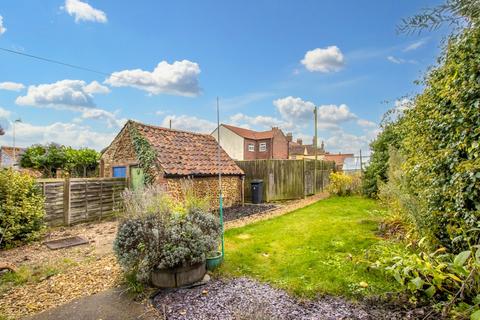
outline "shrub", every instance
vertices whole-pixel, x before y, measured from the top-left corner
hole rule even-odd
[[[413,302],[426,302],[434,304],[441,309],[444,316],[463,318],[477,312],[480,316],[480,298],[478,294],[480,287],[480,249],[473,247],[456,255],[448,253],[443,246],[430,254],[428,248],[423,248],[421,240],[420,248],[425,249],[418,252],[408,251],[395,246],[386,246],[382,245],[376,248],[380,254],[378,259],[371,267],[382,268],[398,282],[405,290],[411,294]]]
[[[329,177],[330,181],[327,187],[328,192],[335,195],[342,196],[355,194],[359,193],[361,181],[360,176],[356,175],[347,175],[341,172],[332,172]]]
[[[43,218],[45,213],[44,206],[44,198],[41,196],[34,179],[27,174],[17,172],[11,169],[5,169],[0,171],[0,247],[9,247],[36,239],[43,227]]]
[[[364,173],[362,184],[362,191],[364,195],[376,199],[380,183],[387,181],[388,164],[389,156],[389,148],[393,147],[398,148],[399,146],[400,138],[396,124],[392,122],[393,123],[383,123],[382,125],[383,131],[378,136],[370,145],[372,153],[370,162]]]
[[[434,240],[454,252],[460,252],[480,238],[480,152],[479,136],[480,132],[480,115],[479,100],[480,84],[479,80],[480,58],[480,27],[476,22],[471,28],[467,28],[459,34],[450,38],[437,67],[430,70],[424,79],[425,90],[415,98],[414,107],[406,110],[402,127],[403,136],[402,151],[405,156],[405,163],[404,167],[407,178],[411,181],[411,193],[417,196],[420,200],[424,209],[424,216],[428,218],[427,231],[433,235]]]
[[[125,272],[131,278],[133,274],[140,283],[149,283],[150,275],[155,268],[171,268],[191,265],[200,262],[205,261],[207,254],[217,249],[220,232],[220,226],[216,217],[200,208],[194,206],[192,201],[185,211],[175,211],[174,208],[178,207],[170,197],[157,187],[146,187],[144,191],[134,192],[129,191],[124,195],[125,207],[125,212],[122,216],[114,244],[114,250],[121,266]]]
[[[388,208],[388,213],[382,224],[384,233],[408,240],[414,241],[419,239],[418,232],[420,228],[426,221],[421,212],[418,199],[408,192],[408,182],[406,179],[405,174],[401,166],[405,159],[396,148],[390,147],[388,159],[387,182],[379,182],[378,198],[383,207]]]

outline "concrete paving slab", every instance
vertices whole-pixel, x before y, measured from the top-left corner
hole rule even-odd
[[[136,302],[125,292],[125,288],[120,287],[112,289],[90,296],[74,300],[57,308],[51,309],[30,317],[24,318],[27,320],[62,320],[66,319],[87,320],[115,320],[132,319],[152,320],[161,318],[157,311],[149,306],[150,302]]]

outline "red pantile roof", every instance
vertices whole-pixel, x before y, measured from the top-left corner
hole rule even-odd
[[[129,121],[129,123],[135,126],[141,135],[145,137],[156,152],[158,162],[167,175],[177,175],[184,176],[188,175],[199,176],[217,175],[219,172],[218,157],[218,145],[214,137],[210,135],[175,130]],[[221,173],[225,175],[243,175],[244,173],[221,147],[220,149],[220,163]]]
[[[259,132],[248,129],[233,126],[224,124],[221,125],[225,127],[232,131],[241,136],[248,139],[257,140],[269,139],[273,138],[274,135],[273,130]]]
[[[292,141],[289,145],[289,153],[290,155],[314,155],[315,153],[315,149],[313,144],[305,145],[306,144],[301,144]],[[320,155],[326,153],[320,148],[317,149],[317,154]],[[305,153],[305,148],[307,152],[306,154]]]

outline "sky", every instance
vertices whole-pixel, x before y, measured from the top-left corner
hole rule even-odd
[[[402,106],[422,88],[415,83],[436,60],[441,51],[440,44],[447,30],[410,34],[397,34],[397,28],[401,21],[424,8],[436,5],[439,1],[404,1],[392,0],[358,1],[261,0],[231,1],[201,1],[27,0],[0,0],[0,48],[57,61],[82,68],[74,68],[0,50],[0,124],[5,130],[5,135],[0,137],[0,145],[12,145],[14,126],[16,145],[26,147],[33,144],[54,142],[79,148],[88,147],[100,150],[108,145],[128,119],[168,127],[171,119],[173,129],[211,133],[216,126],[216,97],[220,97],[220,122],[265,131],[275,125],[310,144],[314,133],[313,108],[317,105],[319,137],[329,152],[368,152],[368,144],[378,134],[381,117],[388,109]]]

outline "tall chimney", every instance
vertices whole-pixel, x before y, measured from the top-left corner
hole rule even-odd
[[[302,145],[302,139],[298,138],[297,139],[297,143],[301,145]]]
[[[286,138],[288,142],[292,142],[293,140],[293,135],[291,132],[286,134]]]

